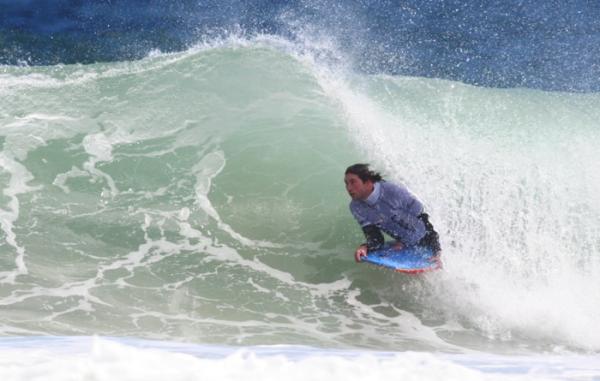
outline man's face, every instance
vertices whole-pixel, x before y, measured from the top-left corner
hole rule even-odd
[[[362,200],[366,199],[370,195],[373,190],[373,182],[369,180],[363,182],[357,175],[349,173],[345,175],[344,180],[346,187],[347,191],[353,200]]]

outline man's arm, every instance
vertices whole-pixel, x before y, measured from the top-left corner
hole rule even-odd
[[[369,250],[378,250],[383,246],[384,242],[384,237],[379,228],[374,225],[369,225],[362,227],[362,229],[366,239],[366,245]]]
[[[380,230],[374,225],[369,225],[362,227],[363,232],[365,235],[367,242],[359,246],[355,252],[355,258],[356,262],[360,262],[362,257],[367,255],[368,251],[372,250],[376,250],[382,247],[384,242],[384,237]]]

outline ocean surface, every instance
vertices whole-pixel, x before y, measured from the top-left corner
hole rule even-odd
[[[569,8],[482,5],[477,7],[457,2],[293,2],[169,3],[58,1],[53,7],[30,1],[0,2],[0,306],[0,380],[322,379],[507,380],[600,380],[600,104],[596,23],[599,7],[576,2]],[[355,162],[368,162],[389,180],[403,183],[422,200],[442,240],[444,270],[422,276],[406,276],[353,262],[353,250],[364,238],[348,209],[342,171]],[[538,67],[528,59],[537,46]],[[455,60],[471,67],[452,66]]]

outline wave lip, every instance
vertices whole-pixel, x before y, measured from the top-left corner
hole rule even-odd
[[[199,41],[206,40],[240,31],[247,38],[260,34],[269,34],[300,42],[306,34],[329,36],[354,62],[353,68],[359,72],[444,78],[489,87],[523,87],[576,92],[598,92],[600,87],[597,63],[600,51],[593,47],[598,46],[600,10],[592,4],[535,5],[512,1],[501,4],[475,4],[467,2],[444,3],[408,1],[401,6],[391,2],[364,2],[342,3],[333,0],[313,1],[235,1],[224,5],[214,0],[192,2],[179,0],[154,2],[151,6],[140,7],[137,2],[78,4],[66,1],[46,5],[42,4],[32,13],[30,1],[2,1],[3,12],[0,16],[0,31],[3,35],[0,64],[17,65],[46,65],[137,60],[155,50],[173,52],[185,50]]]

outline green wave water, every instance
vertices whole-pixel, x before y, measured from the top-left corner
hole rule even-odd
[[[600,297],[588,291],[599,288],[600,187],[597,121],[600,117],[600,96],[477,88],[452,82],[417,78],[358,75],[318,64],[310,54],[265,41],[247,41],[195,48],[179,54],[155,54],[141,61],[74,66],[0,68],[0,183],[4,189],[0,201],[0,333],[4,335],[111,335],[237,345],[276,344],[451,351],[599,351],[600,337],[594,323],[600,311]],[[405,277],[353,263],[352,252],[363,237],[347,208],[342,172],[350,163],[367,161],[383,171],[388,179],[403,182],[423,200],[442,239],[446,271],[424,277]]]

